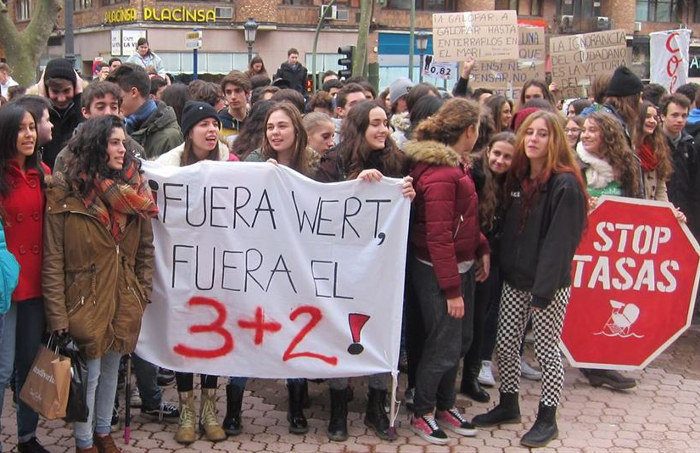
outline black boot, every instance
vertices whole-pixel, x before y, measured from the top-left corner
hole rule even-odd
[[[244,388],[235,385],[229,384],[226,387],[227,405],[226,414],[222,426],[227,435],[234,436],[240,434],[242,430],[241,423],[241,412],[244,393]]]
[[[347,402],[346,389],[336,390],[330,389],[331,408],[330,419],[328,427],[328,438],[332,441],[342,442],[348,439],[347,422]]]
[[[616,371],[611,370],[591,369],[581,369],[582,372],[592,386],[595,387],[606,385],[615,390],[627,390],[636,387],[636,381],[632,378],[626,377]]]
[[[494,426],[502,424],[517,423],[521,420],[518,397],[519,399],[519,393],[507,393],[501,392],[499,404],[487,413],[478,415],[472,420],[472,424],[478,427],[483,427]]]
[[[378,437],[383,440],[392,440],[389,434],[390,423],[384,408],[384,402],[386,398],[387,391],[369,387],[368,399],[364,421],[365,425],[373,429]]]
[[[473,366],[464,368],[460,389],[460,393],[461,393],[478,402],[485,403],[490,401],[490,396],[482,387],[478,381],[478,375],[480,368],[480,363],[478,363],[475,370]]]
[[[308,380],[304,379],[303,382],[303,392],[302,405],[304,409],[306,409],[310,408],[311,404],[311,402],[308,391]]]
[[[289,432],[295,434],[304,434],[308,432],[308,425],[303,410],[304,383],[300,382],[287,383],[289,402],[289,408],[287,418],[289,422]]]
[[[521,445],[533,448],[545,447],[549,442],[558,436],[558,430],[556,422],[556,412],[557,406],[547,406],[540,402],[539,406],[537,418],[533,426],[521,439]]]

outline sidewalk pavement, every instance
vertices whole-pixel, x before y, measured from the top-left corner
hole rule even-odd
[[[692,326],[673,346],[658,358],[645,371],[626,373],[638,380],[637,388],[628,392],[617,392],[604,388],[592,388],[577,370],[567,367],[562,403],[558,412],[559,438],[551,442],[548,448],[537,450],[544,452],[609,452],[617,453],[700,452],[700,360],[696,360],[696,352],[700,347],[700,326]],[[397,419],[398,439],[393,442],[384,442],[375,437],[363,424],[366,384],[364,379],[353,379],[355,398],[349,405],[349,441],[334,444],[327,440],[326,430],[329,408],[327,385],[310,383],[311,407],[305,411],[310,427],[308,435],[300,436],[289,434],[286,418],[286,389],[283,380],[269,381],[256,379],[249,382],[243,407],[243,434],[216,444],[200,440],[187,447],[180,446],[173,439],[177,422],[162,423],[140,414],[138,409],[132,409],[132,441],[130,446],[123,445],[123,427],[112,434],[125,452],[167,453],[172,451],[189,452],[245,451],[250,452],[437,452],[527,452],[519,444],[519,439],[533,423],[536,415],[540,382],[522,381],[521,397],[522,423],[480,430],[476,437],[453,438],[448,446],[430,445],[412,433],[408,427],[408,414],[402,405]],[[57,453],[74,451],[72,429],[63,422],[41,420],[37,437],[49,451]],[[1,441],[5,452],[16,451],[16,427],[11,395],[7,392],[3,409]],[[457,403],[469,418],[490,408],[498,397],[497,388],[491,388],[492,403],[475,403],[460,396]],[[225,411],[224,379],[220,379],[218,399],[219,419],[223,419]],[[165,390],[165,397],[174,403],[177,399],[176,390],[171,386]],[[400,379],[399,399],[403,394],[406,380]],[[529,362],[535,363],[529,350]]]

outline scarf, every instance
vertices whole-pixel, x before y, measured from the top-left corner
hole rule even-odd
[[[144,122],[157,110],[157,105],[155,101],[151,99],[149,99],[141,105],[137,111],[125,118],[126,130],[127,134],[131,134],[135,131],[139,130]]]
[[[84,200],[84,204],[89,213],[95,216],[110,232],[117,243],[122,242],[129,215],[138,215],[144,218],[152,218],[156,216],[158,211],[146,182],[140,175],[136,167],[136,163],[132,163],[130,167],[124,173],[124,184],[109,178],[95,179],[93,188]],[[81,173],[80,178],[87,179],[86,175]]]
[[[658,165],[659,161],[654,152],[650,144],[645,141],[637,147],[636,152],[641,161],[641,165],[644,173],[652,172]]]
[[[588,168],[585,170],[586,182],[588,187],[596,189],[601,189],[607,187],[610,183],[615,181],[614,171],[610,164],[604,160],[601,159],[586,151],[581,143],[578,143],[576,150],[578,156],[584,163],[588,164]]]

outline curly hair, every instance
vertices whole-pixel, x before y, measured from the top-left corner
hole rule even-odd
[[[380,150],[371,150],[364,136],[370,124],[369,115],[372,110],[379,108],[386,112],[386,108],[374,100],[367,100],[354,105],[342,123],[341,136],[342,140],[339,146],[339,153],[342,159],[348,179],[355,179],[364,170],[370,168],[376,168],[385,175],[391,177],[399,177],[403,176],[406,159],[404,154],[398,148],[388,131],[384,148]],[[376,163],[374,167],[371,162]]]
[[[131,151],[127,150],[124,156],[124,162],[122,170],[112,170],[106,165],[109,159],[107,152],[109,139],[114,129],[124,129],[124,123],[120,118],[114,115],[103,115],[89,119],[83,123],[80,128],[67,143],[69,153],[66,158],[64,175],[71,188],[82,197],[87,196],[94,187],[96,180],[105,179],[123,179],[125,170],[135,162],[140,173],[140,161],[134,157]]]
[[[595,112],[587,117],[585,121],[593,121],[600,128],[601,134],[601,145],[597,154],[611,165],[616,179],[628,196],[635,196],[639,193],[638,170],[638,162],[633,152],[630,148],[622,126],[616,118],[608,113],[600,112]]]
[[[480,119],[483,111],[480,105],[474,101],[463,98],[455,98],[447,101],[442,106],[435,114],[421,122],[416,128],[414,132],[415,139],[420,140],[433,140],[451,146],[456,143],[468,127],[479,125]]]
[[[308,147],[308,138],[307,133],[302,123],[301,112],[290,102],[284,101],[275,104],[268,109],[264,123],[266,129],[270,116],[275,112],[280,111],[289,117],[291,124],[294,129],[295,137],[294,147],[291,154],[289,167],[310,178],[314,170],[314,153]],[[264,130],[262,141],[261,152],[264,157],[278,160],[278,154],[272,147],[268,139],[266,131]]]
[[[605,96],[605,103],[614,107],[623,120],[626,131],[630,134],[631,143],[635,143],[635,126],[640,115],[641,93],[625,96]]]
[[[661,124],[657,118],[657,126],[651,135],[644,133],[644,124],[646,120],[649,109],[652,108],[656,110],[658,119],[659,110],[657,106],[646,100],[642,105],[641,112],[636,127],[636,134],[637,140],[635,144],[635,151],[639,150],[639,146],[645,143],[651,146],[654,151],[654,155],[659,162],[656,168],[657,176],[661,181],[668,181],[673,171],[672,163],[669,157],[670,152],[666,138],[661,129]]]

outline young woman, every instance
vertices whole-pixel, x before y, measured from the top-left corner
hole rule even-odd
[[[268,111],[276,102],[267,100],[255,102],[242,128],[235,141],[231,144],[230,149],[231,153],[237,155],[241,161],[245,161],[249,154],[256,149],[260,148],[265,130],[265,120]]]
[[[320,155],[325,154],[334,144],[334,140],[335,127],[331,117],[324,113],[316,112],[312,112],[305,115],[302,122],[308,137],[308,146],[313,150]]]
[[[49,182],[47,192],[43,277],[46,315],[50,330],[56,334],[69,333],[87,359],[87,393],[88,421],[74,423],[77,452],[120,452],[109,434],[121,356],[133,352],[138,338],[143,312],[149,300],[154,262],[151,221],[158,211],[136,159],[124,147],[126,136],[122,120],[111,114],[90,119],[70,141],[65,173],[57,173]]]
[[[6,103],[0,110],[0,210],[9,251],[15,256],[21,267],[18,284],[11,297],[12,301],[9,311],[5,314],[5,323],[0,344],[0,388],[5,389],[15,371],[15,389],[19,392],[25,380],[40,346],[41,337],[45,329],[44,302],[42,298],[41,275],[43,242],[44,174],[50,172],[36,153],[37,137],[37,120],[26,108]],[[46,451],[37,441],[35,434],[39,415],[18,399],[17,409],[18,451]],[[5,392],[0,392],[0,409],[3,401]]]
[[[641,163],[645,198],[651,200],[668,201],[666,182],[671,178],[672,166],[669,156],[669,151],[666,138],[661,129],[657,107],[648,101],[644,101],[642,105],[641,114],[637,123],[635,152]]]
[[[491,251],[491,263],[488,278],[483,282],[477,282],[475,289],[474,318],[474,334],[471,346],[465,356],[460,392],[479,402],[489,402],[490,396],[479,384],[491,386],[495,385],[491,359],[495,346],[500,298],[500,291],[502,284],[498,267],[498,237],[503,216],[502,207],[502,193],[506,175],[511,166],[515,150],[515,135],[510,132],[501,132],[492,137],[484,153],[473,160],[472,173],[479,198],[479,215],[481,230],[487,237]]]
[[[229,160],[229,152],[228,147],[219,141],[220,122],[215,109],[207,103],[196,101],[187,101],[183,110],[182,119],[182,131],[186,141],[182,144],[157,158],[156,162],[166,165],[179,166],[187,166],[204,160],[225,161]],[[190,444],[196,440],[196,415],[194,403],[194,374],[177,372],[176,379],[180,405],[180,414],[178,430],[175,435],[175,440],[182,444]],[[217,376],[201,375],[201,395],[200,424],[203,428],[207,439],[214,442],[226,439],[226,434],[217,420],[216,405]]]
[[[251,78],[257,75],[263,75],[269,77],[262,58],[256,54],[251,60],[247,69],[246,74]]]
[[[519,394],[520,348],[524,330],[531,311],[536,355],[543,371],[542,390],[537,418],[533,426],[521,439],[521,444],[530,447],[541,447],[557,436],[556,409],[560,400],[564,374],[559,348],[562,325],[570,292],[571,261],[584,227],[587,209],[584,182],[566,140],[557,114],[541,111],[532,114],[525,120],[517,136],[515,156],[505,184],[506,209],[500,246],[499,260],[504,282],[500,307],[497,342],[501,380],[499,404],[489,412],[475,417],[472,422],[478,427],[520,422]]]
[[[137,52],[131,55],[126,62],[136,64],[147,70],[150,66],[154,74],[166,79],[166,73],[161,58],[151,51],[147,38],[138,38],[137,45]]]
[[[519,109],[522,109],[528,101],[535,99],[542,99],[548,102],[551,106],[553,110],[556,110],[556,102],[554,97],[545,83],[538,80],[529,80],[524,85],[521,92],[520,97]]]
[[[416,141],[408,144],[406,148],[407,155],[414,163],[411,173],[416,189],[415,214],[411,227],[410,241],[414,256],[410,264],[410,273],[414,296],[419,305],[426,336],[416,376],[416,386],[411,429],[421,437],[434,444],[445,444],[450,440],[437,424],[460,435],[474,436],[476,431],[455,406],[455,381],[459,366],[459,359],[470,346],[473,330],[474,279],[482,281],[488,276],[490,259],[487,239],[480,233],[476,190],[468,170],[470,163],[469,155],[478,137],[480,105],[465,99],[454,99],[445,103],[436,114],[422,122],[415,130]]]
[[[575,150],[579,142],[581,133],[583,129],[584,122],[584,118],[580,116],[575,116],[567,118],[566,123],[564,130],[566,137],[566,141],[570,146],[572,150]]]
[[[336,163],[330,167],[332,171],[318,172],[315,179],[325,182],[333,182],[356,179],[371,182],[379,181],[384,175],[400,179],[405,171],[405,157],[391,138],[386,109],[377,102],[368,100],[354,105],[343,121],[341,134],[342,140],[337,149],[325,154]],[[369,391],[364,422],[380,439],[391,440],[389,429],[390,424],[384,406],[388,391],[388,375],[384,373],[369,376]],[[347,401],[348,379],[344,378],[329,379],[331,399],[331,411],[328,432],[329,439],[335,441],[343,441],[348,438],[347,425]],[[402,187],[403,195],[413,200],[415,194],[410,177],[405,177]]]
[[[498,133],[502,131],[506,131],[510,130],[511,121],[513,116],[513,103],[504,96],[500,95],[494,95],[488,99],[485,105],[491,114],[494,121],[494,133]]]

